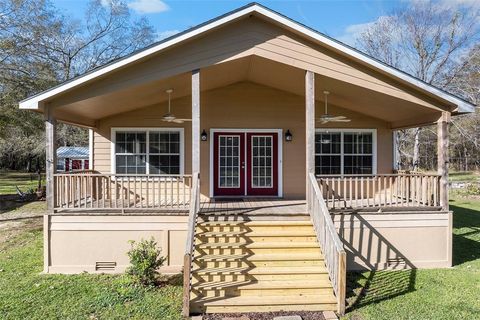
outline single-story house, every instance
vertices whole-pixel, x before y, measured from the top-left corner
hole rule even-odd
[[[448,201],[448,124],[452,116],[473,112],[475,105],[383,63],[263,6],[253,3],[192,28],[59,85],[20,102],[20,108],[44,113],[47,142],[47,191],[48,211],[44,219],[44,273],[123,272],[128,265],[128,240],[154,237],[168,259],[161,272],[184,274],[183,313],[294,310],[334,310],[341,314],[345,309],[346,270],[369,269],[446,268],[452,266],[452,215]],[[394,130],[436,124],[438,135],[438,173],[398,172],[394,170]],[[93,173],[56,173],[55,132],[58,120],[90,129]]]
[[[66,172],[84,170],[89,170],[89,147],[80,147],[62,146],[57,149],[57,153],[56,155],[57,159],[57,163],[56,172]]]

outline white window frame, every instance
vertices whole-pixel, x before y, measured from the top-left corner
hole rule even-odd
[[[344,160],[345,153],[344,152],[344,133],[372,133],[372,173],[364,175],[377,175],[377,129],[369,129],[335,128],[316,128],[315,134],[320,133],[336,133],[341,132],[341,138],[340,142],[341,148],[340,152],[341,166],[341,171],[340,175],[344,176]],[[317,154],[315,151],[315,157]]]
[[[115,149],[116,143],[116,133],[120,131],[121,132],[146,132],[146,175],[150,175],[149,171],[149,157],[150,153],[149,146],[149,132],[179,132],[180,136],[180,147],[179,151],[180,159],[180,166],[179,175],[184,175],[184,157],[185,153],[184,150],[185,146],[184,139],[184,128],[172,127],[151,127],[147,128],[143,127],[111,127],[111,173],[116,175],[116,153]]]

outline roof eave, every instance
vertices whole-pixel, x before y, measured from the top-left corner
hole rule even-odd
[[[253,13],[257,13],[266,17],[321,43],[326,46],[336,51],[338,51],[367,65],[390,75],[427,93],[455,107],[457,113],[470,113],[475,111],[475,106],[471,103],[435,87],[399,70],[385,64],[347,45],[337,41],[295,21],[281,14],[256,3],[252,3],[193,28],[176,35],[146,49],[100,68],[91,72],[29,98],[22,101],[19,104],[20,109],[39,110],[43,107],[44,101],[69,90],[76,86],[87,82],[97,77],[129,64],[181,42],[213,29],[219,26],[236,20],[242,17]]]

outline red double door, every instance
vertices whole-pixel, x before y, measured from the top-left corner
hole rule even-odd
[[[233,132],[214,132],[214,196],[278,196],[278,134],[270,132]]]

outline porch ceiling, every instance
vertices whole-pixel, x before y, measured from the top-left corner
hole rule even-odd
[[[333,105],[388,122],[394,127],[425,124],[438,116],[439,112],[431,108],[377,91],[369,89],[322,75],[316,74],[316,90],[317,110],[322,110],[324,89],[330,91],[329,102]],[[121,113],[161,103],[167,100],[166,88],[174,88],[173,99],[189,96],[191,91],[191,74],[183,73],[175,76],[134,86],[82,100],[56,108],[57,117],[62,120],[80,125],[93,126],[97,120]],[[267,86],[294,94],[304,96],[305,70],[254,55],[241,58],[214,65],[201,70],[201,91],[206,91],[244,81],[248,81]]]

